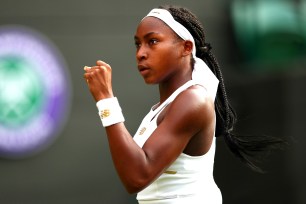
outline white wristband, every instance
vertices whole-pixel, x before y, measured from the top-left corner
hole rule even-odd
[[[98,113],[99,115],[103,126],[106,127],[117,123],[124,122],[125,120],[120,106],[118,101],[116,97],[111,97],[113,98],[109,98],[103,99],[97,102],[96,105],[98,109]]]

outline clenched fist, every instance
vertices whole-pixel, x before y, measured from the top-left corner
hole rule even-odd
[[[84,77],[88,85],[90,91],[96,102],[103,99],[113,97],[112,84],[112,70],[109,64],[108,64],[100,60],[96,62],[96,65],[91,67],[85,66],[84,69],[85,72]]]

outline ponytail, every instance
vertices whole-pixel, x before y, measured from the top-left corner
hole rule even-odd
[[[207,52],[200,51],[199,55],[207,64],[217,77],[219,80],[219,85],[215,102],[216,116],[216,137],[223,136],[224,139],[230,151],[244,163],[252,169],[257,172],[263,172],[263,170],[254,163],[254,158],[258,152],[264,152],[270,149],[274,149],[278,148],[284,142],[280,139],[268,136],[243,136],[234,134],[234,127],[237,120],[237,116],[227,97],[224,80],[218,63],[215,57],[209,49]]]

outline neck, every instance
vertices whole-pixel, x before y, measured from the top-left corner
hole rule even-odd
[[[170,79],[165,82],[160,83],[159,86],[160,100],[160,104],[164,102],[171,94],[181,86],[187,82],[187,81],[191,80],[191,76],[192,72],[193,71],[189,70],[185,73],[182,73],[182,75],[177,74]]]

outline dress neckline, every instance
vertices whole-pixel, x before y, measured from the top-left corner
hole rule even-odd
[[[183,91],[193,85],[197,84],[194,80],[190,80],[188,81],[184,84],[175,90],[164,102],[160,104],[161,103],[158,103],[152,106],[150,112],[155,113],[156,113],[160,112],[163,108],[173,101],[176,97],[178,95]]]

